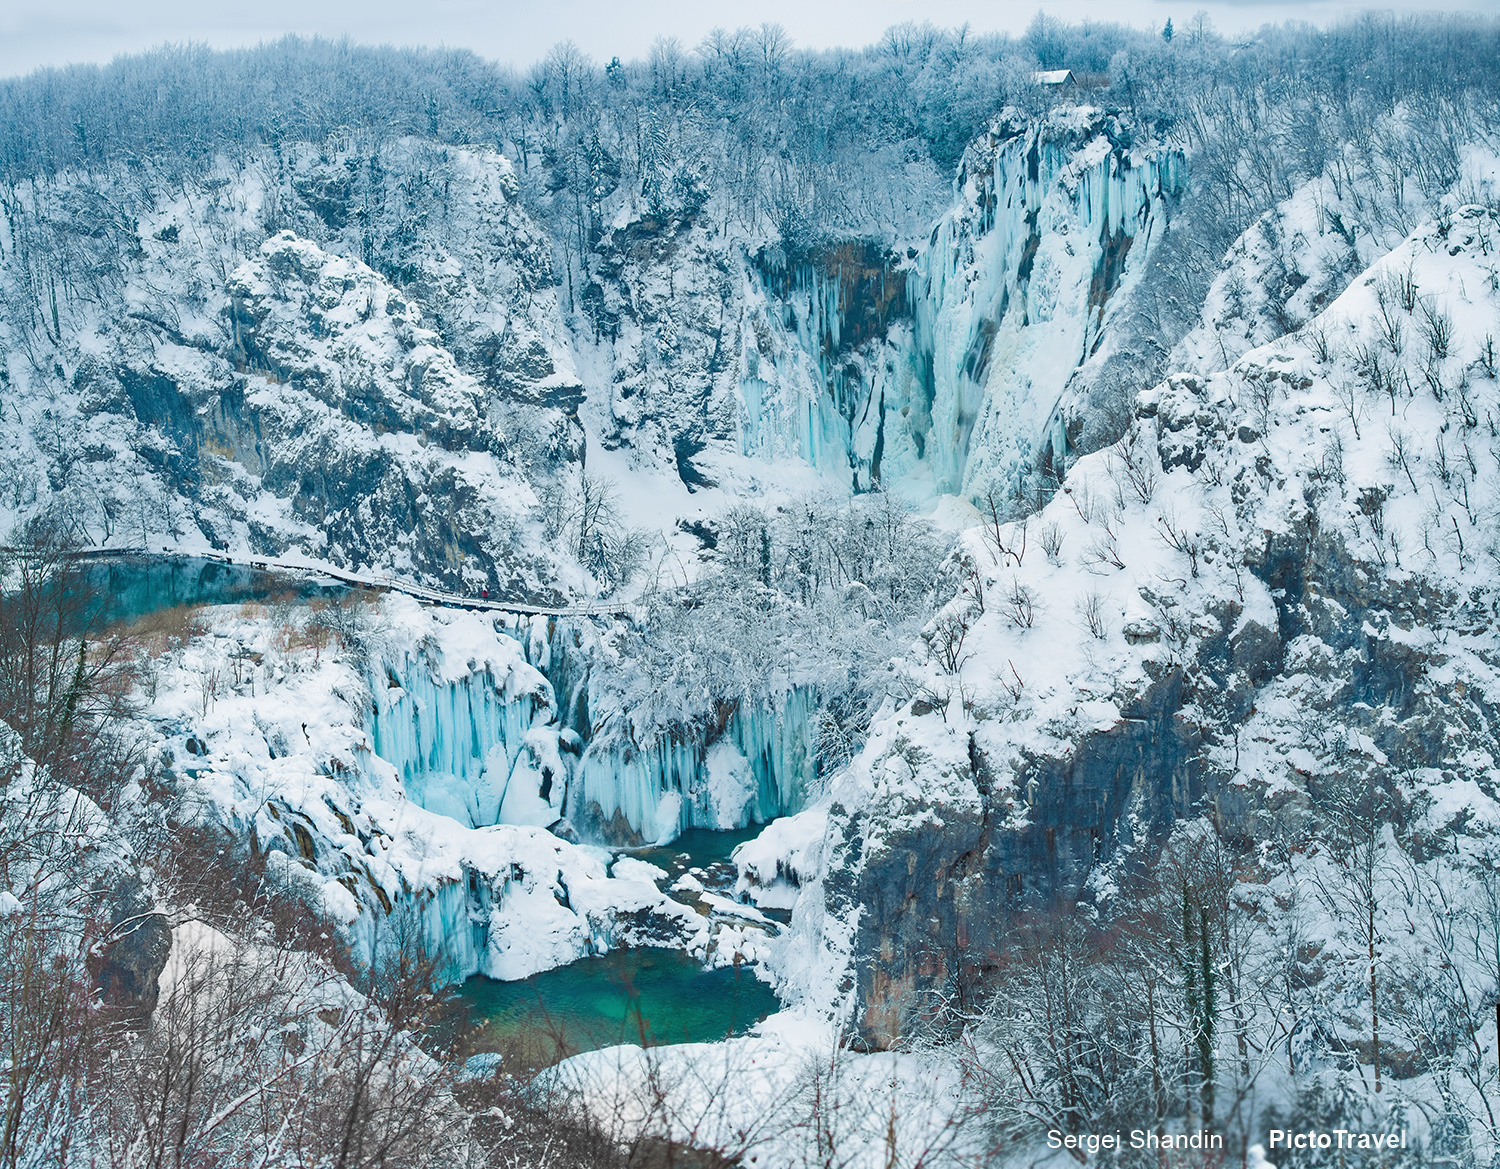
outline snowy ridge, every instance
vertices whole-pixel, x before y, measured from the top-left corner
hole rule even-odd
[[[834,1007],[840,969],[859,980],[857,1026],[868,1040],[905,1032],[932,979],[959,974],[953,962],[982,962],[999,907],[1020,891],[1051,886],[1108,902],[1113,872],[1179,818],[1205,809],[1234,823],[1289,797],[1301,802],[1310,779],[1362,757],[1379,766],[1400,757],[1413,807],[1479,849],[1500,793],[1493,747],[1500,707],[1494,566],[1500,470],[1491,424],[1500,414],[1493,322],[1500,320],[1499,225],[1491,208],[1451,204],[1360,278],[1301,333],[1247,353],[1229,372],[1175,376],[1139,398],[1136,421],[1118,445],[1079,460],[1056,496],[1029,522],[969,531],[955,565],[967,583],[914,648],[908,694],[879,716],[863,754],[832,786],[822,879],[804,885],[782,960],[799,970],[808,999]],[[963,952],[932,929],[967,931]],[[936,976],[908,955],[935,954]]]
[[[1264,214],[1232,246],[1210,288],[1195,326],[1175,345],[1167,361],[1170,369],[1205,374],[1229,367],[1249,349],[1271,342],[1305,324],[1343,291],[1347,284],[1402,241],[1413,224],[1433,215],[1441,200],[1424,197],[1420,183],[1397,182],[1395,192],[1366,172],[1352,146],[1317,177],[1301,185],[1292,195]],[[1463,176],[1457,186],[1460,202],[1475,202],[1494,195],[1500,180],[1493,144],[1465,146],[1461,152]]]

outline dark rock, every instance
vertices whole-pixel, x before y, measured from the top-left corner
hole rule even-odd
[[[105,941],[97,946],[90,967],[103,1004],[127,1013],[147,1015],[154,1010],[158,996],[158,979],[166,964],[172,941],[172,930],[167,916],[157,912],[139,879],[132,872],[116,876],[113,884],[101,890],[103,904],[108,912],[109,932]]]
[[[1227,602],[1196,620],[1186,660],[1157,652],[1141,660],[1152,684],[1121,706],[1121,721],[1106,730],[1085,734],[1055,753],[1027,753],[1006,765],[1015,781],[996,786],[982,729],[971,742],[970,764],[984,807],[981,816],[934,802],[919,817],[876,806],[836,827],[845,842],[831,855],[823,896],[830,915],[864,904],[851,954],[857,994],[854,1028],[862,1045],[882,1049],[919,1030],[958,1021],[952,1006],[976,1002],[1008,942],[1010,920],[1019,908],[1042,899],[1090,897],[1089,876],[1102,862],[1134,864],[1182,818],[1207,814],[1227,833],[1246,831],[1254,795],[1210,762],[1205,746],[1231,738],[1253,712],[1256,691],[1290,670],[1322,678],[1331,704],[1319,718],[1369,736],[1384,754],[1410,768],[1441,767],[1457,734],[1492,739],[1500,711],[1463,686],[1455,690],[1432,684],[1429,673],[1448,659],[1439,644],[1401,633],[1419,626],[1438,627],[1462,612],[1462,601],[1412,577],[1385,578],[1363,563],[1309,511],[1289,527],[1243,549],[1246,565],[1271,592],[1278,612],[1275,626],[1241,619],[1241,606]],[[1127,625],[1126,640],[1143,645],[1161,637],[1154,620]],[[879,853],[862,856],[857,843],[867,833],[884,841]],[[920,825],[902,833],[889,830],[900,823]]]

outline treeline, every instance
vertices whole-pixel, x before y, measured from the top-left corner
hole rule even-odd
[[[567,188],[586,201],[627,176],[648,196],[672,185],[677,167],[713,161],[716,183],[784,203],[841,160],[900,144],[924,150],[942,173],[951,174],[971,137],[1006,103],[1038,108],[1049,100],[1031,76],[1037,68],[1071,68],[1100,103],[1130,111],[1163,131],[1208,138],[1215,94],[1252,95],[1268,128],[1300,123],[1299,169],[1314,168],[1329,130],[1315,126],[1325,113],[1389,114],[1402,102],[1417,104],[1499,93],[1500,22],[1479,17],[1366,15],[1323,30],[1307,25],[1268,26],[1241,44],[1221,38],[1203,16],[1168,39],[1153,31],[1089,22],[1069,26],[1041,13],[1021,37],[900,24],[866,49],[799,50],[780,26],[713,32],[697,47],[660,37],[645,60],[595,62],[566,41],[525,72],[497,66],[468,51],[379,48],[291,37],[244,50],[214,51],[202,46],[167,46],[102,66],[69,66],[0,82],[0,174],[7,183],[68,169],[175,160],[203,164],[215,155],[368,133],[379,139],[412,135],[452,144],[483,143],[513,152],[526,172],[540,160],[553,192]],[[721,143],[710,156],[689,148],[707,132]]]
[[[404,289],[420,281],[411,257],[445,205],[451,145],[497,148],[515,161],[522,202],[548,229],[522,266],[525,283],[566,287],[568,310],[597,311],[589,295],[615,271],[628,244],[607,234],[622,210],[648,228],[700,216],[727,232],[801,251],[840,241],[924,235],[944,208],[968,142],[1007,104],[1039,116],[1052,104],[1087,100],[1123,114],[1127,131],[1182,146],[1189,159],[1189,188],[1149,265],[1124,327],[1134,338],[1100,375],[1106,387],[1152,385],[1170,348],[1190,327],[1230,244],[1259,216],[1314,176],[1327,176],[1341,200],[1347,237],[1405,235],[1461,177],[1462,149],[1500,125],[1500,20],[1467,16],[1366,14],[1322,30],[1309,25],[1268,26],[1242,42],[1229,41],[1198,17],[1172,35],[1089,21],[1071,26],[1041,13],[1019,38],[904,23],[865,49],[799,50],[780,26],[713,32],[695,47],[661,37],[643,61],[592,61],[567,41],[524,72],[500,66],[462,50],[399,49],[290,38],[240,51],[168,46],[106,65],[47,70],[0,82],[0,202],[10,223],[11,268],[18,273],[17,335],[37,369],[52,368],[45,352],[60,344],[74,304],[108,303],[141,216],[174,191],[210,205],[248,169],[262,175],[261,231],[286,227],[303,190],[347,193],[346,244]],[[1080,85],[1066,94],[1036,84],[1038,68],[1072,68]],[[217,211],[236,237],[224,244],[240,255],[260,242]],[[330,226],[306,208],[294,226],[321,239]]]
[[[1422,857],[1420,843],[1400,841],[1401,801],[1394,787],[1336,774],[1310,813],[1267,812],[1258,842],[1217,831],[1205,821],[1183,823],[1157,859],[1101,903],[1037,906],[1017,919],[999,968],[988,972],[983,996],[964,985],[966,954],[950,955],[957,970],[945,1007],[963,1030],[964,1067],[980,1095],[997,1145],[1040,1140],[1048,1130],[1080,1134],[1140,1130],[1157,1135],[1211,1130],[1226,1138],[1222,1160],[1193,1153],[1167,1164],[1235,1164],[1270,1128],[1369,1131],[1409,1130],[1409,1148],[1394,1155],[1368,1149],[1309,1152],[1304,1163],[1320,1165],[1481,1165],[1498,1138],[1492,1029],[1500,1019],[1494,993],[1500,973],[1500,886],[1491,856],[1469,865],[1454,852]],[[1160,1165],[1156,1152],[1125,1150],[1115,1164]]]

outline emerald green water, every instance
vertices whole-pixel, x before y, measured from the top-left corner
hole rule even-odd
[[[620,949],[599,957],[587,958],[519,982],[503,982],[476,975],[465,982],[448,1001],[439,1037],[456,1042],[461,1056],[492,1050],[535,1063],[549,1063],[571,1054],[623,1043],[650,1045],[718,1040],[740,1033],[778,1008],[775,993],[748,970],[733,968],[705,970],[691,957],[677,949]]]
[[[709,867],[718,863],[727,863],[736,845],[757,837],[764,829],[765,825],[753,824],[746,828],[726,831],[700,828],[686,829],[667,846],[628,850],[625,854],[657,865],[671,872],[676,868]]]

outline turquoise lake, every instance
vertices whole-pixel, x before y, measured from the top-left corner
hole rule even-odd
[[[575,1053],[623,1043],[651,1045],[719,1040],[740,1033],[779,1008],[774,991],[747,969],[726,968],[706,970],[690,956],[674,949],[620,949],[510,983],[477,976],[465,981],[446,1002],[440,1037],[454,1040],[462,1057],[493,1050],[527,1062],[548,1063]]]

